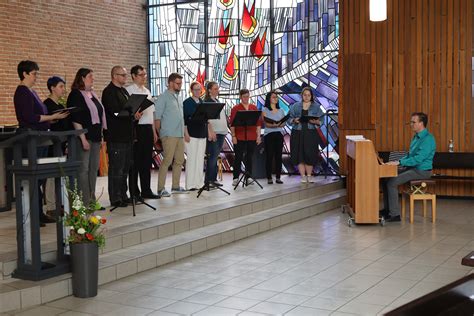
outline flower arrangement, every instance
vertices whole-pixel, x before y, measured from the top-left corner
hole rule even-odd
[[[68,190],[69,196],[69,201],[72,201],[71,206],[71,211],[67,214],[65,214],[64,221],[64,225],[69,228],[69,233],[68,242],[72,244],[77,243],[96,243],[99,247],[103,247],[105,243],[104,229],[100,227],[106,223],[106,218],[94,214],[95,209],[94,207],[95,203],[88,207],[84,205],[81,194],[78,192],[77,187],[73,190]]]

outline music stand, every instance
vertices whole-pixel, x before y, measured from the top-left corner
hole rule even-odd
[[[321,165],[321,169],[320,170],[316,175],[324,175],[325,179],[329,176],[337,176],[340,178],[342,178],[341,174],[330,165],[329,159],[329,136],[330,120],[334,120],[330,117],[333,115],[337,115],[337,111],[335,110],[330,109],[326,111],[326,135],[325,135],[327,143],[325,151],[323,148],[320,152],[322,153],[326,152],[326,160],[325,167],[322,163]]]
[[[245,138],[247,141],[247,127],[256,126],[259,119],[261,115],[261,111],[238,111],[235,116],[231,126],[236,127],[243,127],[245,132]],[[248,186],[248,185],[253,182],[257,183],[260,188],[263,189],[260,183],[255,179],[254,179],[248,171],[246,165],[246,169],[243,173],[239,179],[238,183],[234,187],[234,191],[242,181],[242,187]],[[252,180],[249,184],[248,180],[248,178]]]
[[[132,94],[128,99],[122,110],[118,113],[115,113],[116,117],[121,118],[128,118],[132,124],[132,128],[130,141],[131,149],[131,163],[130,167],[133,175],[134,169],[134,155],[133,142],[135,135],[133,125],[134,120],[136,112],[141,112],[150,106],[154,104],[152,101],[148,100],[147,95],[139,94]],[[129,183],[129,188],[131,196],[132,206],[132,210],[133,216],[136,216],[135,207],[136,203],[135,198],[135,185]],[[156,210],[156,208],[147,203],[143,200],[139,200],[140,204],[144,204],[153,210]],[[114,205],[114,207],[110,209],[110,213],[118,207]]]
[[[225,105],[224,103],[208,102],[203,102],[199,104],[190,120],[201,123],[206,123],[210,119],[218,119],[221,112]],[[201,195],[204,190],[210,191],[210,185],[209,181],[205,181],[204,185],[198,190],[197,199]],[[230,193],[221,187],[217,186],[214,187],[230,195]]]

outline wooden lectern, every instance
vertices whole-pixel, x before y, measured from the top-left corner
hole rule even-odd
[[[357,223],[378,223],[385,224],[379,217],[379,192],[380,178],[398,176],[397,166],[393,165],[383,165],[376,152],[373,143],[369,140],[362,137],[355,137],[346,139],[347,147],[346,146],[348,172],[347,181],[347,194],[348,204],[345,208],[351,216],[349,220],[349,225],[354,221]]]

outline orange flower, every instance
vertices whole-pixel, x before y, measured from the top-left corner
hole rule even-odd
[[[76,217],[79,215],[79,212],[76,210],[73,211],[73,216]]]
[[[106,223],[106,219],[105,218],[101,218],[100,222],[102,223],[100,224],[105,224]]]
[[[95,239],[94,238],[92,234],[88,233],[85,234],[85,235],[87,239],[91,241]]]

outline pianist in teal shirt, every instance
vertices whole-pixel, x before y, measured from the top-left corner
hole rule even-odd
[[[390,178],[387,180],[383,181],[384,203],[384,208],[380,213],[389,222],[400,222],[400,208],[398,196],[398,186],[413,180],[429,179],[431,176],[434,156],[436,149],[436,143],[434,137],[427,129],[428,118],[426,114],[421,112],[417,112],[412,114],[410,122],[410,126],[415,134],[410,144],[409,153],[398,161],[389,162],[388,164],[398,165],[405,168],[397,177]]]

